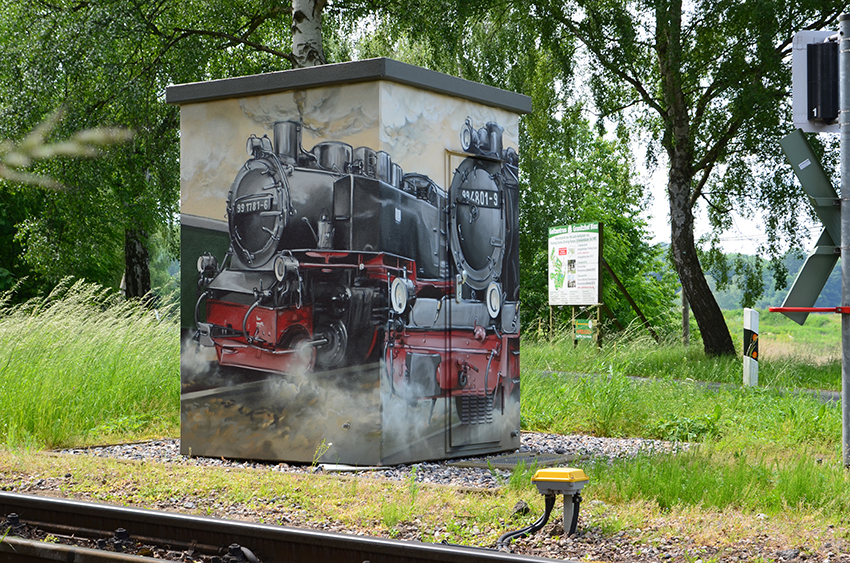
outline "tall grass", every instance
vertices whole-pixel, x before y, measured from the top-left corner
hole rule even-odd
[[[846,508],[850,502],[850,480],[846,471],[838,464],[821,463],[811,457],[799,455],[783,462],[739,454],[727,455],[711,447],[703,448],[675,456],[645,457],[611,464],[597,463],[587,468],[588,473],[594,475],[589,488],[595,498],[618,504],[639,501],[653,501],[663,510],[675,507],[692,506],[704,509],[722,510],[732,508],[771,515],[783,513],[790,509],[817,511],[830,518],[846,519]]]
[[[146,433],[175,432],[179,424],[179,326],[168,311],[151,310],[135,302],[121,299],[114,292],[93,284],[65,281],[45,298],[37,298],[15,306],[8,305],[9,295],[0,297],[0,440],[11,446],[52,447],[106,440],[113,436],[140,436]]]
[[[824,454],[831,454],[839,448],[841,434],[840,407],[834,403],[823,403],[812,395],[781,392],[773,389],[715,388],[689,381],[657,380],[634,381],[616,371],[591,377],[527,370],[522,373],[522,427],[527,430],[563,433],[587,433],[601,436],[640,437],[692,442],[713,441],[730,449],[758,450],[774,454],[784,451],[796,451],[802,446]]]
[[[638,327],[632,327],[615,339],[605,341],[601,349],[587,342],[574,347],[569,334],[556,334],[554,338],[524,339],[522,350],[522,422],[525,429],[569,433],[588,433],[605,436],[635,436],[694,442],[710,441],[727,450],[760,451],[773,456],[806,448],[825,456],[839,452],[841,434],[840,409],[837,403],[825,404],[809,393],[794,391],[800,388],[841,389],[840,362],[814,360],[811,351],[820,349],[815,342],[840,338],[840,324],[825,315],[811,319],[812,327],[801,327],[775,313],[762,316],[758,388],[742,388],[742,362],[740,357],[707,358],[698,344],[686,347],[673,340],[659,345]],[[788,342],[798,342],[796,352],[802,357],[766,354],[772,345],[771,336],[780,335]],[[821,359],[829,354],[815,354]]]
[[[734,324],[735,318],[733,314],[730,326],[738,351],[738,356],[706,357],[699,342],[684,347],[678,338],[669,337],[660,344],[651,339],[640,326],[632,326],[625,332],[605,340],[601,349],[586,340],[574,347],[570,334],[566,330],[549,337],[525,337],[522,346],[522,368],[529,369],[584,374],[600,374],[614,370],[630,376],[740,384],[742,380],[741,350],[742,344],[742,329]],[[841,383],[841,355],[834,352],[835,340],[840,340],[840,324],[821,315],[810,321],[815,327],[800,327],[789,320],[777,320],[778,313],[768,313],[761,317],[768,320],[762,323],[760,337],[759,380],[762,386],[785,388],[803,388],[839,390]]]

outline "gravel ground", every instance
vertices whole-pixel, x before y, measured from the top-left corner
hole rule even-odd
[[[496,488],[500,484],[489,469],[461,467],[445,462],[424,462],[408,465],[389,466],[358,471],[342,466],[320,464],[314,467],[302,464],[273,463],[232,461],[221,458],[189,457],[179,454],[179,441],[174,438],[141,443],[63,450],[58,453],[67,454],[86,454],[101,457],[143,461],[154,461],[187,465],[241,468],[264,468],[274,471],[293,473],[329,472],[342,471],[352,475],[393,480],[409,480],[412,471],[416,470],[416,480],[420,482],[474,488]],[[654,440],[599,438],[581,435],[562,435],[522,432],[520,453],[568,455],[578,458],[593,458],[612,459],[635,456],[640,452],[670,452],[673,448],[672,443]],[[509,477],[511,471],[495,469],[496,474],[500,477]],[[485,459],[478,457],[455,461],[472,461]]]
[[[826,526],[822,529],[791,529],[779,516],[773,521],[765,515],[747,515],[728,513],[692,517],[677,515],[644,518],[643,529],[628,527],[614,534],[605,533],[600,523],[612,509],[596,499],[583,503],[577,534],[564,538],[561,521],[556,517],[544,529],[528,538],[514,540],[509,549],[514,553],[557,559],[627,563],[688,563],[741,562],[850,563],[850,532],[844,528]],[[336,466],[254,463],[181,456],[178,440],[158,440],[143,443],[65,450],[58,453],[187,465],[261,469],[293,473],[341,470]],[[520,452],[569,455],[579,458],[615,459],[633,456],[640,452],[668,452],[675,446],[667,442],[637,439],[613,439],[523,432]],[[417,481],[467,488],[495,488],[499,481],[486,469],[459,467],[442,461],[345,472],[360,477],[407,481],[415,467]],[[214,508],[220,517],[258,521],[281,521],[293,526],[338,532],[375,535],[373,530],[348,529],[331,522],[320,523],[309,521],[309,515],[287,514],[268,514],[238,506]],[[55,495],[64,487],[61,479],[32,478],[18,479],[13,491]],[[194,509],[200,500],[170,499],[149,508],[181,512]],[[398,525],[397,539],[422,540],[422,531],[416,521]],[[497,470],[498,477],[508,477],[509,471]],[[529,523],[538,515],[528,514]]]

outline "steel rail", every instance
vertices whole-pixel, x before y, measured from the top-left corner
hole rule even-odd
[[[47,563],[51,562],[70,563],[130,563],[155,562],[162,563],[163,560],[124,554],[120,553],[83,548],[40,541],[22,539],[11,536],[0,539],[0,563]]]
[[[250,549],[263,563],[298,563],[319,562],[342,563],[540,563],[553,560],[506,553],[488,549],[385,539],[221,519],[14,493],[0,492],[0,518],[16,512],[23,523],[51,533],[86,535],[90,537],[107,537],[119,528],[125,528],[133,540],[144,543],[167,544],[173,549],[193,549],[215,555],[218,549],[235,543]],[[102,561],[155,561],[151,558],[18,539],[7,536],[0,544],[0,563],[7,561],[67,561],[98,563]],[[35,554],[38,550],[45,552],[52,548],[60,550],[43,558]],[[42,544],[24,554],[24,544]],[[124,558],[102,559],[112,555]]]

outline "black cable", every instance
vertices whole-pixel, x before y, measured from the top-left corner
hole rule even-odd
[[[532,524],[524,528],[511,532],[507,532],[500,537],[497,542],[497,547],[507,547],[513,539],[525,537],[540,530],[547,523],[555,503],[556,495],[545,495],[545,510],[543,515],[536,521]]]
[[[572,496],[573,506],[573,511],[571,521],[569,527],[569,531],[565,530],[565,535],[569,536],[575,533],[577,529],[578,520],[580,505],[582,500],[579,492],[577,492]],[[566,521],[564,524],[566,525]]]

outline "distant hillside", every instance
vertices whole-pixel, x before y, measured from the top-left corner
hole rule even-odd
[[[776,289],[774,285],[772,274],[766,267],[764,271],[764,282],[765,292],[761,299],[757,301],[755,307],[759,309],[781,305],[804,262],[806,258],[798,258],[792,255],[787,255],[784,260],[789,273],[787,280],[787,287]],[[815,305],[819,307],[832,307],[840,305],[841,291],[841,283],[840,260],[838,261]],[[709,283],[720,307],[724,310],[733,310],[741,308],[742,291],[734,285],[723,291],[716,291],[713,278],[707,274]]]

